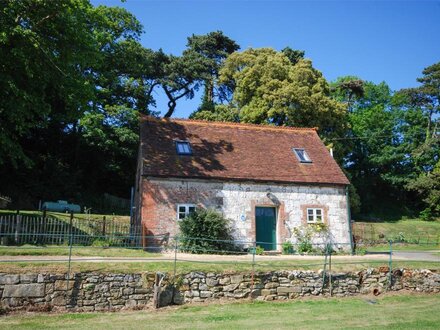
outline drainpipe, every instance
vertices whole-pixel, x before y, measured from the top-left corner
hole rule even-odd
[[[350,245],[351,254],[354,255],[353,237],[352,234],[351,215],[350,207],[349,194],[349,188],[347,184],[346,189],[346,203],[347,211],[348,229],[349,233]]]

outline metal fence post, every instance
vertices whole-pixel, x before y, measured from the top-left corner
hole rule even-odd
[[[106,217],[104,214],[103,219],[102,233],[103,239],[105,239],[106,233]]]
[[[67,293],[69,289],[70,276],[71,268],[71,258],[72,254],[73,236],[73,212],[71,212],[70,214],[70,218],[69,237],[69,248],[68,267],[67,277],[66,292],[66,299],[67,297]]]
[[[174,281],[176,276],[177,270],[177,259],[178,243],[178,239],[179,239],[176,235],[175,239],[174,254]]]
[[[20,212],[18,209],[16,212],[16,219],[15,236],[15,243],[18,244],[20,239],[19,234],[20,236],[21,226],[21,217]]]
[[[330,248],[329,253],[329,284],[330,296],[332,296],[332,282],[331,265],[332,251]]]
[[[392,240],[390,240],[389,243],[390,250],[389,253],[389,288],[391,288],[392,284]]]
[[[252,295],[254,290],[254,280],[255,268],[255,264],[256,246],[256,241],[253,242],[252,255],[252,264],[251,281],[251,288],[250,299],[252,299]]]

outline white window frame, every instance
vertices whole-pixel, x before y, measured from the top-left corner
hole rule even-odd
[[[190,214],[190,213],[189,209],[192,208],[196,209],[196,205],[195,204],[187,203],[183,203],[181,204],[177,204],[176,213],[177,211],[177,220],[180,221]],[[180,211],[180,208],[183,207],[185,208],[185,211],[183,212]],[[184,215],[182,218],[179,216],[183,214]]]
[[[302,163],[312,163],[312,161],[309,156],[305,149],[303,148],[292,148],[293,151],[298,160]],[[302,154],[304,158],[303,160],[299,155],[299,151],[300,152],[304,153]]]
[[[176,151],[178,155],[192,155],[192,150],[190,142],[186,140],[176,140],[175,143],[176,147]],[[179,148],[179,144],[185,144],[187,146],[188,150],[189,151],[181,151]],[[185,148],[184,146],[183,148]]]
[[[324,223],[324,210],[321,208],[307,208],[306,215],[307,223],[313,224],[320,223]],[[309,210],[312,211],[311,214],[309,214]],[[312,216],[312,219],[309,218],[310,215]],[[320,217],[320,220],[318,220],[318,217]],[[319,216],[318,214],[319,212]]]

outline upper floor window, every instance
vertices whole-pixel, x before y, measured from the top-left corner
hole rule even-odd
[[[195,211],[196,207],[194,204],[178,204],[177,207],[177,219],[180,220],[184,219],[185,217],[189,215]]]
[[[319,208],[308,208],[307,211],[307,223],[322,223],[323,221],[323,210]]]
[[[176,150],[178,155],[191,155],[192,153],[191,147],[189,142],[187,141],[176,141]]]
[[[310,158],[305,150],[306,149],[300,148],[293,148],[293,150],[296,156],[300,162],[305,163],[310,163],[312,162]]]

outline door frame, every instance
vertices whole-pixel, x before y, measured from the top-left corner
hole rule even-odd
[[[271,244],[275,245],[275,249],[269,251],[279,251],[278,244],[278,218],[278,207],[272,204],[267,205],[263,204],[257,204],[255,205],[254,206],[254,219],[253,219],[255,227],[255,232],[254,241],[257,241],[257,211],[256,213],[257,208],[271,208],[275,210],[274,215],[275,213],[275,241]]]

